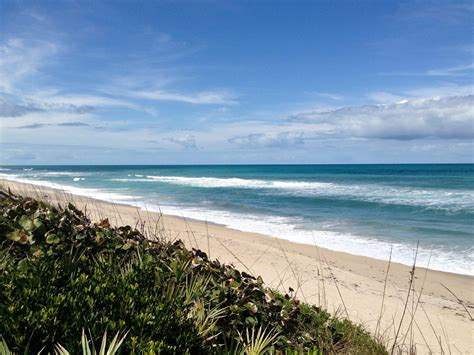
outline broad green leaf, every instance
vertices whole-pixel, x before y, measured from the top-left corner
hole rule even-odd
[[[20,232],[16,230],[8,234],[8,239],[15,241],[19,241],[20,239]]]
[[[36,217],[33,221],[34,227],[39,228],[43,227],[43,223],[40,218]]]
[[[25,231],[30,231],[34,230],[35,227],[33,222],[28,216],[24,215],[20,218],[19,223]]]
[[[26,272],[29,267],[29,261],[27,259],[23,259],[19,261],[17,265],[17,270],[20,272]]]
[[[56,244],[60,242],[60,239],[58,235],[56,234],[49,234],[46,239],[46,242],[49,244]]]

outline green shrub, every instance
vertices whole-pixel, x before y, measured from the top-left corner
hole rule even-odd
[[[230,266],[209,260],[201,250],[187,250],[181,241],[171,243],[151,241],[129,226],[114,228],[105,220],[99,223],[93,223],[71,204],[65,208],[57,208],[35,200],[4,195],[0,200],[0,332],[12,351],[52,351],[58,342],[72,353],[79,353],[82,329],[89,329],[93,339],[100,339],[104,332],[115,333],[127,330],[128,335],[120,349],[125,353],[167,353],[192,354],[235,351],[263,345],[276,351],[302,351],[316,353],[315,347],[324,352],[348,351],[355,353],[385,354],[386,350],[359,326],[330,316],[326,311],[265,287],[261,278],[255,278]]]

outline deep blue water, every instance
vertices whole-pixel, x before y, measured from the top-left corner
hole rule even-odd
[[[472,275],[472,259],[474,207],[474,164],[415,164],[410,165],[289,165],[203,166],[6,166],[1,168],[0,177],[50,186],[53,183],[71,192],[119,202],[123,202],[178,215],[220,223],[241,230],[259,232],[289,239],[298,242],[318,245],[340,251],[386,259],[393,245],[393,260],[408,264],[412,262],[414,245],[420,241],[420,265],[425,267],[431,252],[430,268]]]

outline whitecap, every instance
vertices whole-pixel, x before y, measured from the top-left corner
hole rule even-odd
[[[60,190],[71,194],[80,196],[89,197],[109,202],[120,203],[129,203],[141,198],[117,192],[88,188],[80,188],[72,186],[50,182],[51,181],[38,180],[34,180],[22,178],[17,175],[9,174],[0,174],[0,178],[17,182],[46,187]]]
[[[415,206],[433,209],[442,209],[454,212],[463,210],[474,211],[474,191],[466,190],[422,189],[407,187],[396,187],[378,184],[340,184],[323,182],[305,181],[260,180],[252,179],[230,178],[198,177],[166,176],[158,176],[148,175],[147,178],[159,182],[204,188],[232,188],[255,189],[273,189],[279,194],[307,197],[338,197],[376,203]]]
[[[371,238],[359,235],[323,230],[307,230],[298,224],[298,219],[278,216],[251,215],[200,207],[182,207],[170,205],[154,205],[149,202],[145,203],[143,197],[125,194],[119,190],[109,191],[86,188],[80,188],[39,180],[32,180],[21,178],[14,174],[0,174],[0,178],[63,190],[72,194],[94,198],[110,202],[123,203],[143,208],[152,211],[158,211],[169,214],[200,220],[204,220],[225,225],[225,226],[247,232],[252,232],[286,239],[295,242],[304,244],[315,245],[333,250],[380,259],[386,261],[391,248],[393,248],[392,261],[408,265],[413,263],[414,246],[407,243],[397,242],[392,243],[375,238]],[[432,252],[430,268],[437,270],[473,275],[471,251],[468,250],[457,252],[438,247]],[[430,247],[421,245],[418,254],[418,266],[426,266],[431,253]]]

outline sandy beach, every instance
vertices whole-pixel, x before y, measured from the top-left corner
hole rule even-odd
[[[36,197],[54,203],[64,204],[71,201],[84,210],[95,220],[106,218],[114,225],[130,224],[150,234],[169,239],[182,239],[188,247],[198,248],[225,263],[232,263],[243,271],[262,276],[268,286],[289,292],[290,287],[298,298],[306,302],[316,304],[353,321],[361,323],[375,335],[382,338],[389,348],[396,337],[399,345],[407,349],[414,343],[418,353],[460,353],[465,354],[474,353],[473,322],[470,314],[474,314],[474,278],[470,276],[429,270],[417,265],[415,270],[412,287],[408,296],[412,267],[396,263],[388,263],[389,255],[385,261],[333,251],[312,245],[297,244],[286,240],[254,233],[243,232],[220,225],[142,210],[132,206],[114,204],[85,197],[71,195],[59,190],[0,179],[0,187],[22,195]]]

